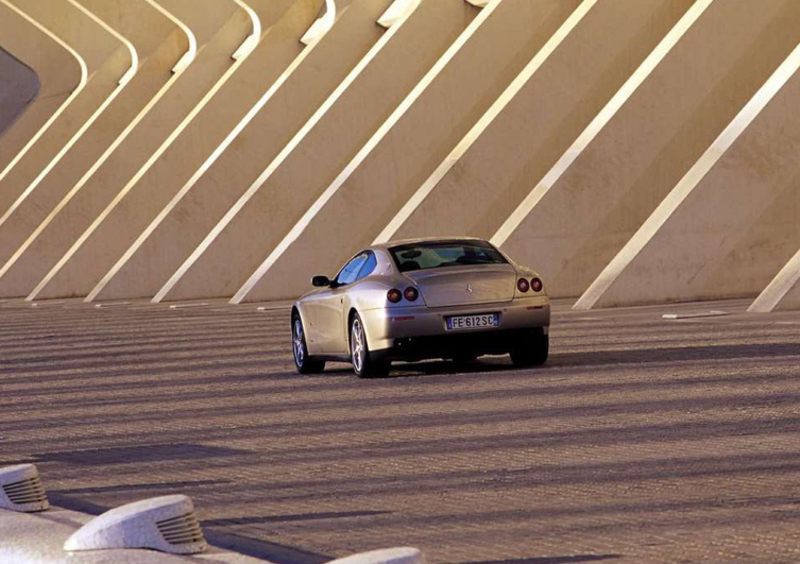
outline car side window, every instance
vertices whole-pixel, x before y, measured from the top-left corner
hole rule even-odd
[[[370,252],[368,257],[362,266],[357,276],[356,281],[360,280],[373,273],[373,272],[377,266],[377,260],[374,254]]]
[[[369,253],[364,252],[355,257],[342,268],[335,281],[337,286],[341,286],[349,284],[357,280],[357,277],[363,265],[369,257]]]

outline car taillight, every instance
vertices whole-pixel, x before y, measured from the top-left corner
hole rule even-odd
[[[526,293],[530,290],[530,285],[528,281],[524,278],[519,278],[517,284],[517,289],[522,293]]]
[[[387,299],[392,303],[399,303],[402,299],[403,295],[400,290],[394,289],[390,289],[387,294]]]
[[[404,293],[404,298],[410,302],[416,301],[419,296],[419,293],[417,289],[413,287],[407,287]]]
[[[534,292],[538,293],[542,291],[543,289],[543,285],[542,281],[538,278],[533,278],[531,281],[531,287]]]

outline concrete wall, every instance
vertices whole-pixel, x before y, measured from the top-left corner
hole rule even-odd
[[[657,222],[659,227],[651,230],[652,236],[637,235],[620,254],[630,253],[632,257],[619,271],[614,260],[603,274],[614,278],[598,296],[592,296],[592,307],[649,303],[663,301],[685,301],[753,296],[765,288],[800,246],[800,224],[797,220],[800,208],[800,108],[797,103],[800,98],[800,73],[795,72],[800,63],[800,49],[794,57],[795,73],[769,104],[724,154],[710,172],[672,206],[667,201],[648,219],[640,233],[648,232],[647,224]]]
[[[101,0],[83,0],[83,5],[103,21],[132,43],[140,59],[140,65],[135,75],[117,91],[97,119],[39,183],[18,203],[0,226],[0,262],[4,263],[0,270],[0,295],[7,297],[26,296],[33,288],[34,278],[24,272],[27,262],[17,262],[53,218],[56,205],[79,183],[83,184],[110,156],[109,147],[113,148],[121,137],[130,134],[130,125],[141,119],[155,97],[160,97],[171,83],[174,67],[189,49],[189,38],[179,24],[157,8],[158,4],[142,1],[114,4]],[[71,32],[83,37],[80,32],[69,28]],[[145,21],[150,21],[148,26],[141,25]]]
[[[82,67],[71,81],[74,85],[69,88],[75,96],[65,99],[55,120],[49,123],[33,144],[24,149],[24,153],[9,163],[0,175],[0,227],[6,222],[9,211],[19,199],[35,188],[85,132],[86,124],[95,118],[105,102],[117,90],[119,81],[133,64],[130,53],[121,41],[73,4],[62,0],[39,0],[32,2],[17,1],[12,5],[70,48]],[[0,257],[8,257],[13,251],[14,241],[0,242]],[[19,122],[6,135],[14,135],[25,124]],[[66,61],[68,69],[75,69],[74,61]],[[80,84],[83,69],[85,73],[85,84]],[[57,89],[63,94],[59,98],[63,98],[64,86]]]
[[[306,291],[311,274],[333,274],[351,254],[375,240],[424,235],[475,235],[492,239],[518,260],[540,270],[554,296],[580,296],[577,308],[757,295],[753,311],[800,307],[800,211],[797,160],[800,149],[800,114],[795,106],[800,88],[800,2],[791,0],[319,0],[0,0],[0,86],[17,96],[0,98],[0,297],[177,300],[223,296],[237,302],[294,297]],[[390,6],[400,19],[379,25]]]
[[[315,19],[323,0],[283,1],[261,0],[248,3],[255,10],[264,34],[253,51],[238,61],[232,71],[201,105],[193,118],[164,149],[156,160],[138,173],[136,177],[101,214],[77,242],[70,258],[39,293],[40,298],[98,293],[127,260],[126,251],[133,252],[147,238],[143,235],[156,226],[217,156],[215,151],[236,136],[237,124],[241,124],[272,84],[281,77],[304,48],[298,40]],[[136,289],[128,293],[136,295]]]
[[[800,252],[797,252],[752,304],[750,308],[751,312],[767,313],[772,311],[791,310],[800,310]]]
[[[344,170],[320,198],[293,227],[276,249],[263,249],[265,260],[238,296],[249,301],[290,297],[297,282],[319,273],[333,274],[352,253],[352,247],[339,244],[346,240],[356,247],[369,244],[422,182],[450,152],[575,8],[577,2],[530,2],[506,0],[487,6],[470,25],[382,129]],[[505,61],[504,65],[495,64],[498,59]]]
[[[421,193],[412,207],[404,209],[393,221],[398,224],[384,237],[391,238],[467,234],[490,239],[528,193],[545,175],[684,13],[694,0],[617,0],[597,3],[581,20],[484,129],[473,134],[477,137],[469,148],[426,193]]]
[[[100,299],[136,295],[152,296],[157,293],[221,218],[308,120],[385,32],[376,22],[390,4],[390,0],[354,0],[350,3],[339,1],[336,24],[318,42],[305,48],[283,81],[258,106],[257,111],[215,161],[171,207],[169,212],[113,278],[99,295]]]
[[[160,294],[166,299],[185,299],[210,296],[230,296],[238,290],[264,259],[265,253],[273,249],[375,132],[464,29],[478,12],[466,6],[463,0],[423,0],[405,21],[397,22],[366,55],[344,85],[344,89],[327,102],[324,109],[313,117],[308,132],[293,140],[257,180],[255,187],[236,203],[237,213],[226,215],[199,247],[203,252],[187,261]],[[257,238],[250,236],[255,230],[260,234]]]
[[[36,71],[0,47],[0,137],[20,117],[34,100],[41,86]]]
[[[90,176],[81,179],[59,203],[47,225],[29,245],[10,272],[34,297],[54,274],[53,270],[59,262],[70,260],[71,248],[94,221],[136,175],[146,168],[150,159],[186,119],[208,91],[225,75],[235,62],[232,56],[251,33],[251,19],[231,0],[198,0],[191,6],[180,0],[162,0],[162,5],[186,25],[197,44],[197,54],[186,68],[174,74],[169,82],[127,128],[125,134],[119,137],[102,163]]]
[[[553,186],[549,186],[519,227],[507,239],[502,248],[526,263],[536,264],[556,296],[579,296],[585,291],[690,168],[697,161],[796,45],[800,36],[800,2],[773,0],[755,3],[745,0],[718,0],[712,3],[608,124]]]
[[[6,0],[1,0],[0,5],[0,34],[5,51],[35,72],[39,83],[38,96],[27,107],[24,115],[15,119],[13,129],[10,122],[3,123],[0,135],[0,182],[5,175],[11,163],[37,139],[37,135],[65,104],[69,104],[71,95],[83,86],[87,77],[78,54],[55,35]]]

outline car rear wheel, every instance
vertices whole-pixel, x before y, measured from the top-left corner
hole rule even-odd
[[[353,368],[356,375],[362,378],[366,378],[384,375],[388,374],[391,363],[375,359],[373,354],[370,352],[362,320],[358,314],[354,314],[350,324],[350,357]]]
[[[309,355],[306,342],[306,337],[302,321],[296,313],[292,319],[292,335],[293,339],[292,344],[294,360],[297,372],[301,374],[312,374],[324,372],[325,362],[315,360]]]
[[[522,367],[540,366],[545,364],[548,358],[549,352],[549,336],[540,329],[537,329],[519,343],[515,349],[510,352],[511,359],[514,365]]]

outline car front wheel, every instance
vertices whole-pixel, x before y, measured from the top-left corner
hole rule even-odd
[[[390,367],[390,363],[375,359],[369,348],[362,320],[358,314],[354,314],[350,324],[350,356],[354,371],[356,375],[362,378],[366,378],[388,374]]]
[[[510,354],[512,362],[516,366],[524,367],[541,366],[545,364],[548,358],[549,352],[549,336],[544,333],[542,329],[538,329],[522,340]]]
[[[323,372],[325,367],[325,362],[313,360],[309,355],[306,341],[306,337],[302,321],[296,313],[292,320],[292,344],[294,360],[297,372],[301,374],[314,374]]]

